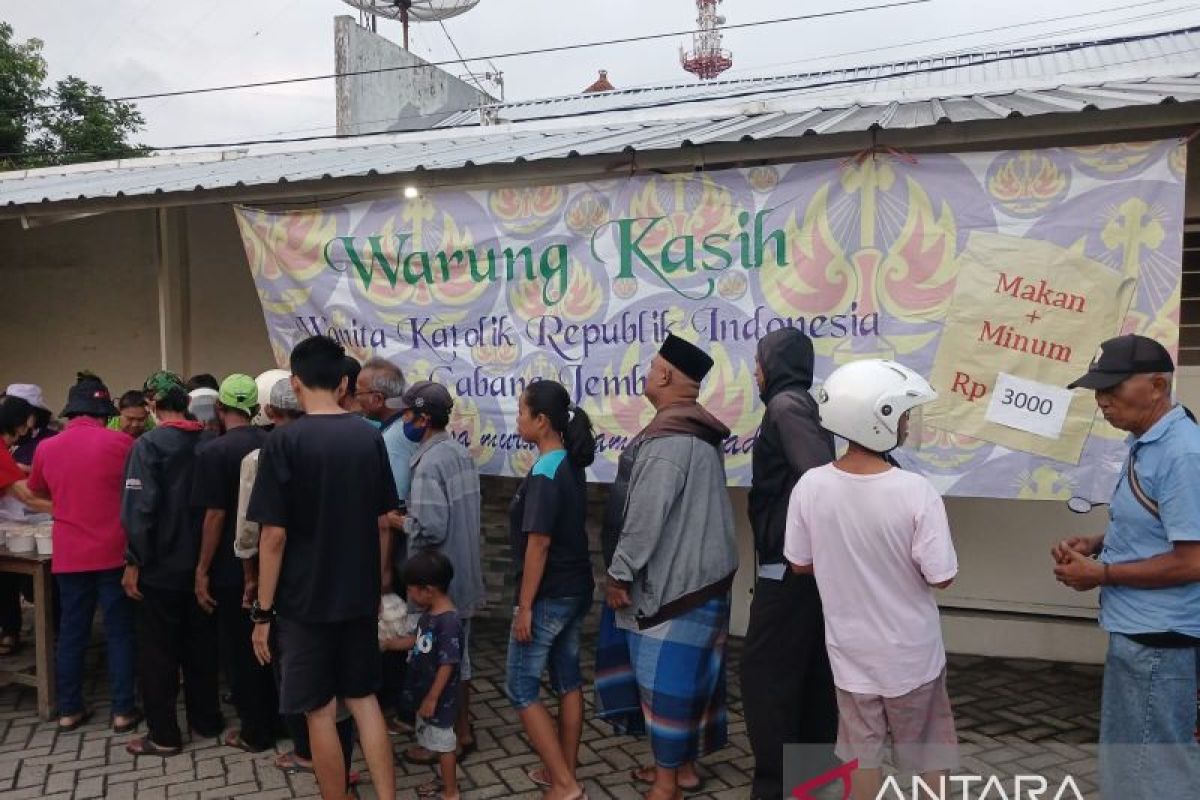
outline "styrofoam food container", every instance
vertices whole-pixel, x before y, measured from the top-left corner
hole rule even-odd
[[[6,546],[9,551],[13,553],[29,553],[34,552],[36,548],[35,537],[30,533],[13,529],[9,529],[6,538]]]

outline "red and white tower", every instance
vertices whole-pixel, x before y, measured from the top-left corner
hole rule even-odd
[[[687,52],[681,48],[680,56],[683,68],[703,80],[713,79],[733,65],[732,52],[722,49],[722,36],[719,28],[725,23],[725,18],[717,13],[717,7],[723,0],[696,0],[698,11],[698,29],[693,35],[693,51]]]

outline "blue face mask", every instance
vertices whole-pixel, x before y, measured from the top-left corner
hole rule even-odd
[[[418,443],[423,439],[425,431],[424,427],[418,427],[411,421],[403,421],[402,424],[403,433],[411,442]]]

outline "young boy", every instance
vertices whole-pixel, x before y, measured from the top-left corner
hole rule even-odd
[[[957,738],[946,687],[946,660],[933,588],[947,588],[957,573],[957,561],[942,500],[933,485],[920,475],[893,467],[885,454],[904,442],[911,410],[937,397],[925,379],[893,361],[865,360],[836,369],[817,394],[822,427],[850,441],[846,454],[834,463],[806,472],[793,491],[788,509],[784,553],[796,573],[814,573],[823,602],[827,644],[836,688],[839,717],[837,755],[845,762],[858,761],[851,780],[855,799],[876,798],[882,787],[882,762],[889,734],[898,768],[919,775],[936,793],[947,771],[957,766]]]
[[[458,714],[460,667],[462,652],[463,624],[448,594],[454,571],[450,561],[438,551],[427,549],[419,551],[405,562],[402,572],[408,600],[424,609],[414,636],[392,639],[385,643],[385,650],[409,650],[409,659],[406,680],[406,690],[417,709],[415,731],[418,744],[438,756],[441,774],[440,784],[436,779],[416,790],[419,796],[458,800],[455,722]]]

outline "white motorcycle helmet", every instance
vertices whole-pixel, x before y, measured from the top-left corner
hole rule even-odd
[[[279,380],[292,377],[288,370],[278,369],[270,369],[258,375],[255,380],[258,392],[258,413],[253,421],[259,425],[265,425],[269,423],[264,410],[269,403],[271,391]]]
[[[827,430],[874,452],[883,453],[897,448],[900,420],[905,413],[937,399],[937,393],[925,379],[907,367],[892,361],[877,359],[866,359],[844,365],[835,370],[815,393],[821,425]],[[915,427],[910,419],[910,428]]]

